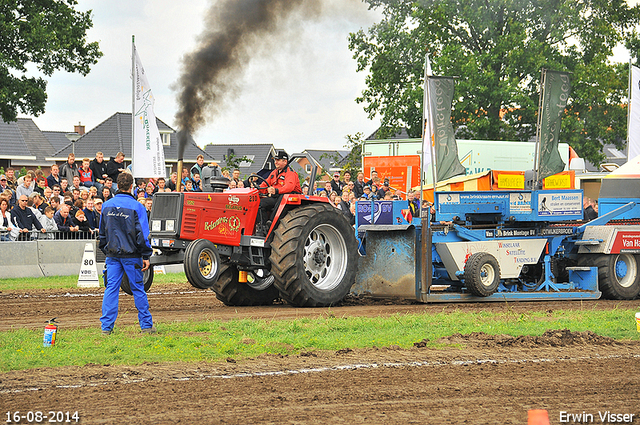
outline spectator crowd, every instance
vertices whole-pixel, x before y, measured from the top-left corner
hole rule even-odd
[[[31,170],[17,179],[15,170],[9,166],[0,177],[0,241],[7,241],[39,239],[84,239],[97,237],[102,204],[112,198],[117,190],[117,177],[122,173],[131,171],[124,166],[124,155],[121,151],[107,161],[102,152],[97,152],[95,158],[77,161],[74,154],[69,154],[66,162],[61,165],[52,164],[46,177],[42,169]],[[363,172],[359,172],[354,181],[350,172],[346,170],[341,176],[339,172],[334,173],[332,179],[325,183],[314,182],[311,189],[308,180],[302,184],[303,194],[326,197],[331,205],[341,210],[351,223],[355,224],[356,200],[403,200],[403,192],[391,188],[388,179],[381,180],[376,171],[372,171],[370,179],[366,180]],[[149,216],[153,203],[153,195],[158,192],[170,192],[178,190],[177,173],[173,172],[167,182],[164,178],[136,179],[133,196],[145,206]],[[183,168],[180,191],[203,192],[202,176],[204,165],[204,157],[200,154],[191,169]],[[222,174],[230,180],[229,189],[250,187],[250,180],[242,180],[238,168],[230,172],[224,169]],[[419,209],[419,192],[410,191],[405,195],[412,214],[417,217]]]
[[[16,170],[10,167],[0,177],[0,241],[8,241],[40,239],[84,239],[97,237],[102,204],[113,197],[117,190],[116,180],[119,174],[126,171],[123,164],[125,155],[120,151],[107,162],[102,152],[98,152],[94,159],[84,158],[81,162],[77,162],[74,154],[69,154],[66,162],[61,165],[53,164],[49,170],[49,175],[45,177],[43,169],[30,170],[23,176],[16,178]],[[151,195],[159,190],[164,190],[164,178],[148,182],[152,186],[148,189],[144,181],[144,194],[138,197],[150,213],[152,202]]]

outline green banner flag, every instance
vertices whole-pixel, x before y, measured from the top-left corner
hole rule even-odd
[[[540,181],[546,177],[560,172],[564,170],[565,164],[561,158],[558,148],[562,116],[566,107],[571,87],[569,73],[547,70],[543,70],[542,80],[543,84],[542,103],[539,109],[539,122],[540,122],[538,146],[538,180]]]
[[[458,158],[458,153],[457,144],[451,122],[451,113],[452,101],[454,93],[454,79],[449,77],[430,77],[428,81],[429,85],[430,104],[432,112],[433,130],[433,140],[435,151],[436,163],[436,177],[438,181],[442,181],[452,177],[466,173],[466,169],[460,162]]]

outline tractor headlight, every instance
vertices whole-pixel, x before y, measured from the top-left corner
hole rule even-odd
[[[161,231],[161,220],[152,220],[151,224],[152,230],[153,232]]]
[[[175,220],[166,220],[165,225],[165,230],[168,231],[173,232],[175,229]]]

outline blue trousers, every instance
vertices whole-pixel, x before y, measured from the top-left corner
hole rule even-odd
[[[138,311],[138,316],[141,329],[151,328],[153,325],[152,317],[149,311],[149,306],[147,296],[144,290],[142,267],[143,263],[142,258],[123,258],[107,257],[105,263],[107,274],[107,279],[102,306],[101,327],[103,331],[112,331],[118,314],[119,295],[120,287],[124,272],[127,275],[133,296],[135,305]]]

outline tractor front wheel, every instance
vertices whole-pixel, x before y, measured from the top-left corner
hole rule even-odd
[[[215,284],[218,278],[221,263],[219,255],[215,246],[211,241],[204,239],[197,239],[189,244],[185,250],[184,261],[184,268],[187,279],[193,287],[201,289],[209,289]]]
[[[292,305],[313,307],[328,306],[338,303],[346,296],[355,280],[356,264],[358,252],[354,231],[340,210],[327,204],[322,203],[299,207],[291,211],[280,221],[271,244],[271,270],[275,278],[275,283],[282,298]]]

